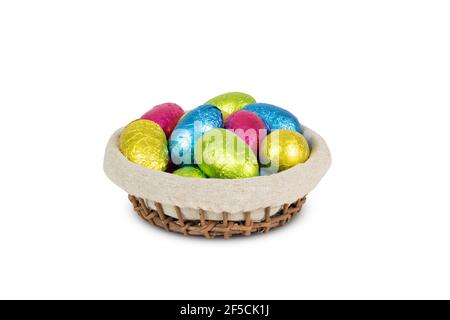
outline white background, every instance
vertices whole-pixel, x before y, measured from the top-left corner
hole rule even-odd
[[[446,1],[193,1],[0,1],[0,124],[1,146],[0,185],[0,298],[151,298],[155,299],[326,298],[450,298],[449,116],[450,102],[450,4]],[[102,171],[103,151],[110,134],[156,104],[171,100],[190,110],[219,93],[238,90],[248,92],[260,100],[289,108],[307,125],[325,137],[333,154],[333,167],[311,195],[302,216],[289,225],[265,236],[215,241],[187,238],[160,231],[142,221],[133,213],[125,193],[108,180]]]

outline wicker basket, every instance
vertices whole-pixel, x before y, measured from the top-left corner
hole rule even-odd
[[[167,230],[187,235],[202,236],[209,238],[220,236],[228,238],[234,235],[249,235],[268,231],[286,224],[300,211],[308,193],[317,185],[328,169],[331,163],[330,152],[324,140],[312,130],[305,128],[305,135],[311,147],[311,157],[304,163],[277,174],[244,179],[197,179],[187,178],[163,172],[146,169],[129,161],[120,153],[118,145],[122,128],[115,132],[108,143],[105,154],[104,167],[105,172],[110,179],[129,194],[129,198],[136,212],[144,219],[150,223]]]

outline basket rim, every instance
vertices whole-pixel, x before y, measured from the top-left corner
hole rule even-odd
[[[104,160],[104,170],[109,179],[125,191],[136,196],[165,204],[175,205],[180,207],[199,208],[210,211],[221,212],[225,211],[231,213],[256,210],[262,208],[290,203],[308,194],[318,183],[328,170],[331,164],[331,155],[325,140],[318,134],[304,125],[304,134],[311,147],[311,155],[307,161],[282,172],[267,176],[261,176],[242,179],[217,179],[213,178],[203,179],[188,178],[165,172],[149,169],[138,165],[128,160],[119,150],[119,139],[123,128],[118,129],[111,137],[106,148]]]

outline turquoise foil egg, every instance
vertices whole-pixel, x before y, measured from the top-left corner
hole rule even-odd
[[[169,139],[169,150],[171,159],[174,164],[178,166],[190,165],[194,164],[194,144],[202,135],[210,130],[217,128],[223,128],[224,126],[221,110],[212,105],[208,104],[197,107],[192,110],[181,119],[173,131]]]
[[[302,134],[304,133],[303,129],[299,121],[293,114],[286,110],[277,106],[265,103],[253,103],[244,107],[242,110],[247,110],[256,114],[264,121],[269,131],[280,130],[287,130],[296,131]]]

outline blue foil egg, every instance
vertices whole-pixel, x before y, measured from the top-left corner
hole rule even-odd
[[[302,134],[304,133],[301,125],[298,120],[293,114],[286,110],[282,108],[278,107],[274,105],[263,103],[253,103],[244,107],[243,110],[247,110],[252,112],[258,115],[266,124],[269,131],[280,130],[282,129],[296,131]]]
[[[197,107],[182,117],[173,131],[169,139],[169,150],[172,162],[176,165],[180,166],[185,165],[190,165],[194,163],[194,144],[203,134],[212,129],[217,128],[223,128],[224,124],[221,111],[213,105],[208,104]]]

